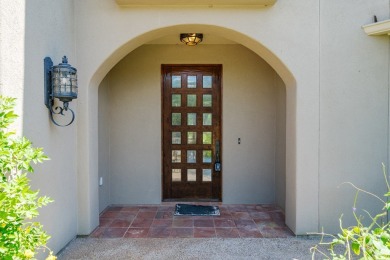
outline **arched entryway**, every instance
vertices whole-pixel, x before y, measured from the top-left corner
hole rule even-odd
[[[127,104],[131,107],[116,107],[118,118],[115,129],[127,130],[123,128],[137,122],[127,122],[124,117],[129,110],[134,112],[146,105],[141,102],[146,95],[151,98],[145,103],[159,104],[160,84],[159,66],[156,72],[149,68],[148,72],[153,74],[157,83],[151,83],[158,90],[150,93],[151,88],[138,88],[138,92],[126,94],[130,100],[120,100],[127,96],[119,92],[113,93],[120,99],[117,101],[99,99],[98,88],[101,92],[101,97],[106,96],[104,92],[112,79],[122,81],[114,86],[126,92],[137,89],[135,81],[128,87],[120,87],[126,77],[126,68],[130,68],[130,72],[140,77],[146,70],[138,71],[144,64],[136,63],[137,58],[140,62],[151,60],[157,56],[172,53],[172,57],[164,57],[172,63],[236,63],[241,60],[242,55],[248,55],[249,59],[253,59],[253,64],[247,60],[244,68],[254,69],[249,79],[256,80],[256,75],[263,79],[261,84],[248,83],[247,86],[256,86],[252,89],[239,89],[239,79],[248,79],[246,74],[231,65],[231,71],[224,72],[224,82],[228,87],[224,88],[224,120],[228,121],[236,118],[228,124],[232,126],[241,125],[238,117],[231,114],[237,111],[235,96],[241,99],[240,107],[246,107],[247,111],[242,111],[246,116],[243,121],[251,123],[239,131],[224,129],[225,152],[231,150],[232,154],[227,153],[224,166],[227,172],[225,178],[229,177],[229,167],[231,171],[231,179],[224,182],[225,202],[238,203],[255,203],[264,198],[264,203],[278,202],[286,209],[287,223],[293,230],[295,225],[295,135],[295,81],[290,72],[280,60],[260,43],[241,33],[220,27],[205,25],[182,25],[163,28],[140,35],[119,48],[100,65],[90,82],[89,95],[89,119],[85,127],[91,131],[89,141],[87,141],[90,175],[83,177],[81,183],[87,183],[88,197],[80,197],[80,204],[86,203],[87,207],[80,214],[80,230],[96,227],[99,209],[98,190],[90,181],[98,179],[99,155],[97,147],[102,146],[98,141],[105,128],[98,127],[98,116],[104,116],[104,105]],[[177,48],[188,47],[172,45],[148,44],[165,36],[189,30],[194,30],[226,39],[233,44],[225,44],[225,52],[233,55],[223,56],[218,44],[198,46],[204,56],[194,53],[195,60],[177,53]],[[158,172],[158,178],[152,180],[152,184],[158,191],[147,201],[140,201],[144,198],[148,199],[148,194],[127,196],[136,199],[138,203],[151,203],[161,201],[161,196],[157,196],[161,182],[161,170],[159,164],[147,164],[150,157],[152,162],[161,156],[159,147],[154,146],[162,140],[158,133],[154,141],[143,147],[136,147],[135,149],[146,149],[142,155],[154,154],[149,157],[145,155],[142,163],[131,163],[131,167],[142,168],[141,172],[148,167],[152,167],[151,171]],[[234,179],[240,176],[240,170],[246,159],[254,161],[248,164],[252,180],[243,174],[248,185],[253,185],[252,190],[256,191],[257,184],[254,179],[272,175],[273,180],[267,180],[267,184],[272,183],[271,188],[264,195],[247,193],[234,188],[247,186],[235,183]],[[160,112],[154,113],[152,108],[150,115],[152,120],[143,120],[142,114],[134,114],[133,120],[138,118],[141,125],[139,129],[157,129],[156,133],[160,132]],[[249,131],[242,141],[254,146],[247,151],[241,151],[239,156],[233,153],[244,146],[236,147],[238,138],[243,138],[241,131]],[[264,170],[255,158],[269,158],[273,154],[273,161]],[[262,123],[269,124],[273,125],[266,131],[268,135],[258,138],[264,128],[259,127]],[[142,140],[142,131],[138,134],[130,135],[128,140]],[[260,140],[266,140],[270,143],[259,149],[260,142],[252,142],[253,138]],[[266,151],[269,146],[274,148],[263,157],[255,152]],[[261,97],[268,104],[268,108],[262,107],[265,102],[256,102],[255,97]],[[239,168],[233,169],[236,165],[232,157],[243,163]],[[272,168],[274,173],[262,175],[262,171],[267,171]],[[120,137],[115,141],[121,144],[127,142]],[[123,192],[119,192],[117,200],[120,204]],[[120,174],[117,183],[121,184],[124,174]],[[129,167],[123,164],[120,169],[125,171]],[[222,54],[213,57],[208,52]],[[245,98],[253,98],[252,102],[245,102]],[[123,154],[123,150],[117,149],[118,155]],[[136,95],[145,92],[139,100]],[[270,107],[274,107],[273,112],[267,113]],[[274,98],[267,98],[267,89],[271,91],[268,95]],[[150,80],[150,73],[143,78]],[[150,121],[154,125],[142,125]],[[164,63],[163,58],[156,63]],[[99,101],[99,106],[92,101]],[[144,55],[154,54],[148,58]],[[257,179],[257,183],[261,183],[261,179]],[[125,101],[136,101],[142,103],[130,102]],[[121,77],[117,73],[124,73]],[[286,115],[282,111],[289,111]],[[257,87],[262,84],[266,87]],[[114,144],[105,144],[111,147]],[[275,136],[269,140],[270,135]],[[127,161],[122,157],[122,162]],[[237,78],[235,71],[239,73]],[[259,117],[259,113],[265,115]],[[136,201],[128,201],[129,204]]]
[[[162,121],[161,64],[221,64],[223,72],[222,77],[221,105],[222,110],[221,125],[222,135],[218,137],[221,148],[223,170],[217,174],[222,176],[222,201],[227,204],[276,204],[285,209],[285,85],[277,74],[265,61],[248,49],[238,44],[205,44],[193,48],[180,44],[145,44],[133,51],[119,62],[106,76],[99,88],[99,178],[107,179],[107,184],[99,187],[100,211],[111,204],[159,204],[162,200],[162,144],[170,136],[162,137]],[[203,134],[193,130],[185,131],[181,130],[179,142],[187,144],[190,151],[197,152],[194,147],[203,141],[197,140],[188,140],[188,135]],[[187,102],[187,97],[201,99],[201,94],[179,94],[179,108],[186,100],[185,107],[195,109]],[[206,185],[210,182],[200,180],[200,172],[192,181]],[[186,161],[187,155],[180,156],[186,151],[178,150],[180,154],[179,162]],[[182,173],[173,185],[179,184],[185,177]],[[207,162],[200,165],[207,168]],[[183,181],[191,186],[191,181]],[[183,114],[183,121],[188,116]],[[189,127],[194,130],[197,125]],[[191,162],[191,169],[195,167]]]

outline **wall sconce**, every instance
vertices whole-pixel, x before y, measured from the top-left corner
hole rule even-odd
[[[194,46],[201,42],[202,42],[203,38],[203,34],[199,33],[182,33],[181,35],[180,33],[180,38],[181,42],[182,42],[189,46]]]
[[[69,108],[69,104],[72,100],[77,98],[78,91],[77,80],[77,70],[69,64],[66,56],[64,56],[61,63],[53,67],[53,63],[50,57],[46,57],[44,60],[44,94],[45,104],[49,111],[50,119],[55,125],[64,127],[72,124],[75,118],[75,114],[73,110]],[[69,123],[64,125],[58,123],[53,119],[53,114],[60,115],[64,116],[64,112],[67,112],[70,111],[72,117]],[[54,104],[54,99],[56,98],[63,102],[63,106],[56,106],[53,110]]]

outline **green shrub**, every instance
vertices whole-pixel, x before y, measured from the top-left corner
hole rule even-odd
[[[15,99],[7,97],[0,96],[0,259],[35,259],[36,254],[40,251],[49,250],[49,256],[45,259],[57,259],[45,245],[50,237],[46,234],[39,222],[33,222],[33,219],[39,215],[38,209],[52,201],[48,196],[39,197],[38,192],[31,190],[27,174],[34,171],[30,163],[40,163],[47,159],[41,148],[34,148],[29,140],[23,137],[18,137],[15,132],[7,130],[17,117],[14,111]]]
[[[390,188],[385,167],[383,164],[383,172],[388,191],[384,195],[385,199],[357,187],[351,183],[349,183],[356,191],[354,203],[352,210],[356,223],[355,225],[347,228],[343,227],[342,215],[339,220],[341,233],[334,235],[323,233],[325,232],[320,233],[321,237],[320,243],[311,248],[312,255],[312,259],[315,259],[316,254],[319,254],[322,259],[354,259],[358,258],[363,259],[390,259],[390,231],[389,224],[387,220],[387,215],[390,208],[390,203],[387,199],[390,195]],[[378,200],[384,205],[381,212],[373,217],[368,211],[363,210],[364,215],[357,215],[356,205],[359,193],[363,193],[373,197]],[[368,219],[368,225],[364,225],[363,222],[364,216]],[[324,247],[329,249],[324,251]]]

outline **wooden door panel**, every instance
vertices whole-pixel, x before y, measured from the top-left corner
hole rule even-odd
[[[213,170],[216,157],[216,144],[218,140],[221,144],[221,81],[222,65],[162,65],[162,106],[163,180],[163,199],[200,199],[221,200],[221,194],[222,172]]]

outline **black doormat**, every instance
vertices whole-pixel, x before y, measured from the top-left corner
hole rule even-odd
[[[174,216],[186,216],[184,215],[192,216],[218,216],[220,215],[220,211],[218,206],[206,206],[198,205],[180,204],[176,204]]]

